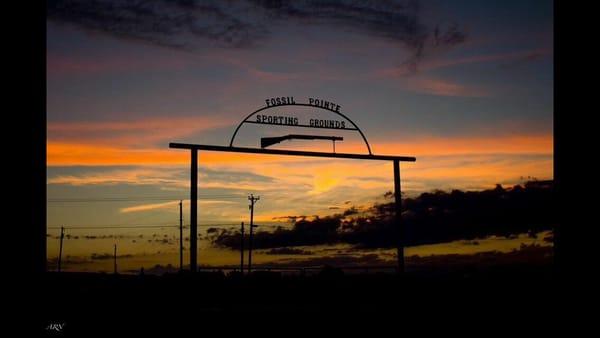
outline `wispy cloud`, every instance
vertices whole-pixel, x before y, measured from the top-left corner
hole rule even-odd
[[[429,26],[420,18],[420,3],[416,0],[385,2],[339,0],[326,2],[309,0],[299,1],[238,1],[234,2],[212,1],[188,1],[124,2],[112,0],[91,2],[79,0],[56,0],[48,3],[48,19],[55,22],[72,24],[87,30],[172,48],[193,49],[207,41],[223,47],[252,48],[259,45],[285,24],[293,23],[331,26],[335,28],[348,29],[397,42],[411,51],[411,56],[406,62],[414,68],[422,57],[430,50],[442,49],[465,42],[466,35],[457,24]]]
[[[155,185],[163,187],[180,187],[185,188],[189,187],[189,171],[188,167],[174,165],[168,166],[150,166],[138,165],[112,168],[107,166],[103,171],[96,167],[78,167],[79,173],[63,174],[52,176],[47,179],[47,184],[59,184],[76,186],[91,185],[116,185],[120,184],[135,185]],[[256,166],[251,166],[248,171],[219,169],[201,166],[199,170],[199,185],[201,189],[214,188],[260,190],[276,182],[275,178],[257,173],[252,171],[259,172]]]
[[[232,119],[219,116],[198,116],[192,117],[176,116],[158,117],[104,121],[50,121],[47,126],[49,142],[58,141],[66,141],[84,144],[117,144],[121,146],[134,145],[145,145],[164,140],[171,140],[189,135],[198,132],[233,125],[237,122]],[[127,116],[124,112],[122,115]]]
[[[421,61],[419,65],[419,72],[417,73],[403,65],[375,70],[370,76],[376,79],[394,79],[400,88],[413,92],[439,96],[464,97],[485,97],[492,96],[492,91],[488,88],[477,85],[471,85],[459,83],[456,80],[444,79],[431,75],[432,72],[441,69],[480,63],[493,63],[496,67],[507,68],[512,67],[517,65],[538,60],[551,54],[551,50],[546,48],[541,48],[537,49],[494,54],[484,54],[450,59],[446,58],[428,58]]]
[[[418,78],[412,78],[408,81],[402,83],[401,87],[410,91],[432,95],[458,97],[485,97],[490,95],[489,91],[480,87],[460,84],[452,81],[427,77],[420,77]]]
[[[119,211],[122,213],[145,212],[145,211],[170,209],[175,212],[174,206],[178,205],[180,201],[170,201],[172,202],[159,203],[143,204],[130,207],[121,208]],[[221,200],[200,200],[199,204],[205,205],[226,204],[237,204],[233,201]],[[189,205],[189,201],[185,201],[183,205]]]
[[[181,178],[179,174],[183,169],[179,168],[156,168],[139,166],[137,167],[118,169],[109,169],[102,171],[93,171],[87,172],[83,169],[81,174],[63,175],[58,175],[47,179],[47,184],[61,184],[77,186],[90,185],[108,185],[125,184],[148,185],[183,185],[185,181]]]
[[[134,60],[122,55],[115,55],[91,58],[83,56],[74,57],[69,55],[62,55],[55,53],[51,53],[47,55],[47,73],[49,76],[78,75],[87,75],[124,74],[138,71],[157,70],[167,70],[172,71],[185,69],[191,65],[189,60],[181,57],[173,56],[167,57],[152,55],[146,58],[137,58]]]
[[[494,63],[499,67],[508,67],[519,63],[536,61],[546,56],[551,55],[552,51],[547,48],[539,48],[503,53],[474,55],[456,58],[431,58],[421,61],[419,68],[419,73],[426,73],[440,69],[479,63]],[[372,75],[377,78],[399,78],[414,75],[414,73],[409,71],[406,67],[400,66],[397,67],[378,69]]]

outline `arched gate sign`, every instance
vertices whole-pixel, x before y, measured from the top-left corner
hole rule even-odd
[[[229,146],[233,148],[233,143],[238,132],[241,126],[247,123],[269,125],[278,125],[290,127],[294,127],[341,130],[357,131],[360,135],[365,143],[369,154],[372,154],[371,148],[366,137],[360,128],[349,118],[340,112],[340,105],[320,99],[313,98],[309,98],[307,103],[296,103],[293,97],[279,97],[264,100],[267,105],[257,110],[250,114],[243,120],[239,123],[232,136]],[[257,113],[270,109],[282,107],[283,106],[300,106],[313,107],[334,113],[346,120],[342,121],[326,119],[310,119],[308,123],[300,123],[297,117],[277,115],[257,115]],[[352,127],[346,127],[346,122],[349,122]],[[255,120],[250,119],[254,116],[256,116]]]
[[[197,271],[197,228],[198,222],[197,218],[198,158],[198,150],[210,151],[247,153],[277,155],[337,158],[387,161],[393,161],[395,207],[397,236],[397,256],[398,272],[404,272],[404,231],[401,219],[401,205],[400,162],[415,162],[417,158],[405,156],[376,155],[372,153],[371,148],[366,137],[360,128],[349,118],[340,112],[340,105],[332,102],[316,98],[309,98],[307,103],[296,103],[293,96],[265,99],[266,106],[255,111],[244,118],[238,125],[231,138],[229,146],[207,145],[180,143],[169,143],[170,148],[190,150],[191,157],[190,176],[190,268],[193,272]],[[246,124],[275,125],[279,126],[320,129],[355,131],[359,133],[365,143],[368,154],[340,153],[335,153],[335,142],[344,138],[337,136],[332,136],[297,134],[291,134],[278,137],[261,138],[261,148],[236,147],[233,145],[237,134],[241,127]],[[271,145],[289,139],[322,139],[331,140],[334,145],[333,152],[295,151],[297,150],[264,149]],[[344,120],[318,119],[311,119],[307,121],[302,121],[296,116],[268,114],[262,113],[268,110],[286,106],[307,106],[334,113]]]

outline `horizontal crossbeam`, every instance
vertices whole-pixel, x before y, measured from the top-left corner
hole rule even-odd
[[[310,151],[300,151],[271,149],[264,149],[240,147],[234,147],[211,145],[188,144],[184,143],[170,143],[168,147],[178,149],[184,149],[214,151],[226,152],[249,153],[259,154],[280,155],[315,157],[340,158],[370,160],[383,160],[394,161],[415,162],[417,158],[406,156],[376,155],[363,154],[341,153],[314,152]]]

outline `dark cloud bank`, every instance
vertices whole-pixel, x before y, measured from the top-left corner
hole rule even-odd
[[[52,0],[47,3],[47,16],[50,21],[75,25],[89,31],[106,33],[117,37],[138,40],[172,48],[194,49],[198,46],[198,38],[211,41],[222,47],[251,48],[259,45],[284,24],[329,25],[345,30],[349,29],[373,36],[389,39],[403,45],[411,51],[411,56],[406,63],[413,68],[426,52],[459,44],[465,41],[466,35],[457,24],[431,27],[424,24],[420,14],[420,4],[417,0],[393,1],[351,1],[347,0],[327,1],[306,0],[302,1],[263,1],[257,0],[235,1],[195,1],[191,0],[173,1],[124,1]]]
[[[406,246],[447,242],[464,239],[471,240],[495,235],[509,238],[521,233],[528,233],[532,236],[541,231],[553,229],[554,221],[553,181],[527,182],[524,186],[519,185],[506,189],[499,185],[494,189],[475,192],[465,192],[457,190],[450,192],[437,191],[421,194],[418,198],[403,199],[402,216],[406,231]],[[376,204],[364,212],[352,207],[341,213],[309,220],[299,216],[290,230],[279,226],[274,232],[256,232],[253,242],[253,248],[262,249],[344,243],[352,244],[359,248],[391,248],[396,246],[396,228],[394,224],[394,205],[391,199],[390,202]],[[210,234],[209,239],[217,246],[235,249],[240,249],[240,233],[236,230],[217,229]]]

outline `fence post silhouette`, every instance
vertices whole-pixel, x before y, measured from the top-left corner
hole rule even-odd
[[[114,244],[114,257],[113,255],[114,261],[114,274],[117,274],[117,244]]]
[[[58,267],[58,272],[61,272],[62,251],[63,245],[64,231],[64,227],[61,226],[60,243],[59,248]]]
[[[182,200],[180,200],[179,205],[179,226],[180,234],[179,238],[180,246],[180,271],[184,270],[183,269],[183,225],[182,206]]]
[[[243,277],[244,271],[244,222],[241,222],[241,234],[240,253],[240,271]]]

